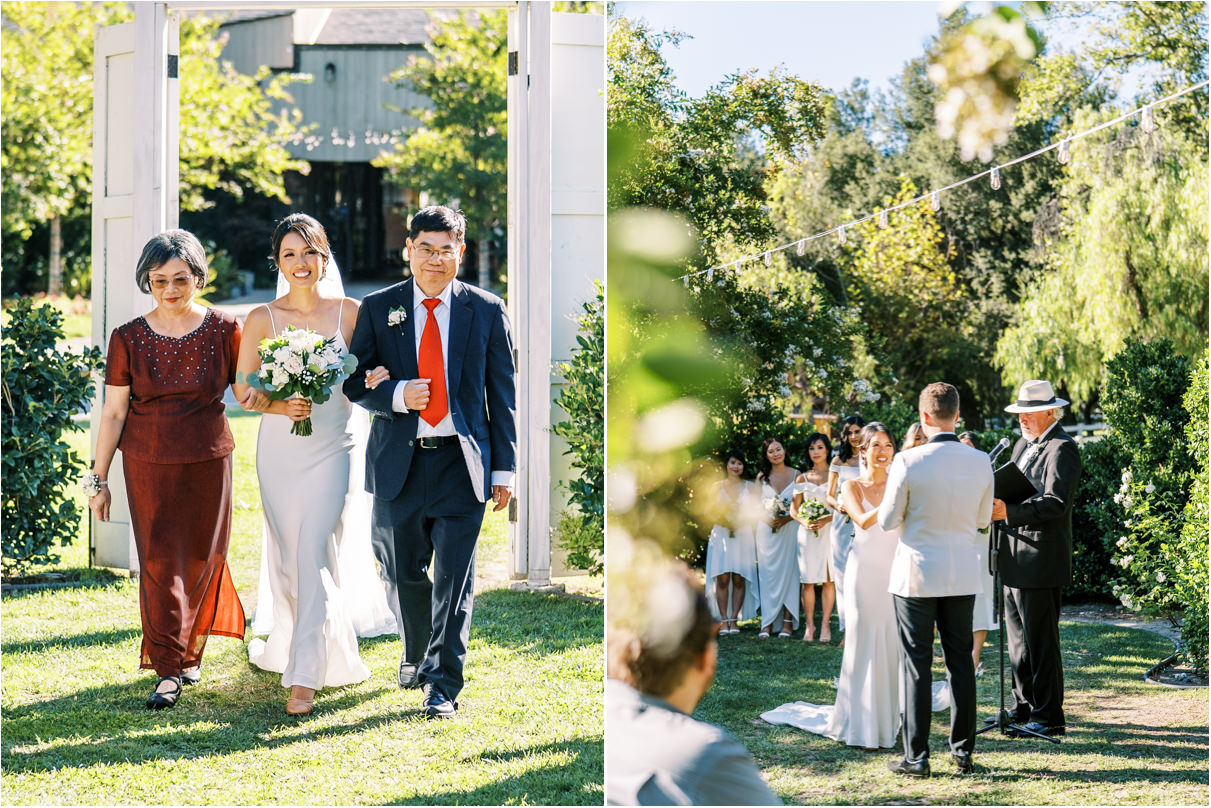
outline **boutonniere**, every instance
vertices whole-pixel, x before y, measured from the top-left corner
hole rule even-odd
[[[390,309],[388,314],[387,321],[388,325],[393,327],[398,326],[402,326],[407,319],[408,313],[406,308],[401,306]]]

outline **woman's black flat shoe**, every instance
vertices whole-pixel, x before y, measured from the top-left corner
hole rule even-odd
[[[186,668],[182,670],[180,678],[183,685],[191,685],[198,684],[201,678],[200,665],[192,668]]]
[[[148,698],[146,703],[147,709],[157,710],[174,707],[181,693],[181,679],[178,677],[168,676],[166,677],[161,677],[157,680],[156,687]],[[175,691],[160,692],[158,688],[164,681],[170,681],[176,685]]]

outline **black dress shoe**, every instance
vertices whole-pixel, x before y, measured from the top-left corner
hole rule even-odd
[[[450,718],[454,716],[458,708],[456,702],[451,701],[438,685],[427,681],[423,686],[424,696],[422,707],[427,718],[431,719],[440,718]]]
[[[157,710],[174,707],[181,693],[181,679],[178,677],[168,676],[159,678],[156,683],[156,687],[148,698],[146,703],[147,709]],[[166,681],[173,682],[176,686],[175,691],[161,692],[158,689],[161,684]]]
[[[180,676],[181,681],[183,685],[191,685],[198,684],[201,678],[200,671],[200,665],[195,667],[183,669]]]
[[[974,765],[971,753],[955,752],[952,755],[958,774],[962,775],[971,774],[974,770]]]
[[[901,759],[888,762],[888,769],[894,773],[911,777],[920,778],[925,778],[930,777],[930,768],[928,759],[923,759],[916,762],[912,762],[905,759]]]
[[[1029,733],[1035,733],[1051,737],[1057,737],[1066,735],[1066,729],[1065,725],[1046,725],[1037,721],[1032,721],[1022,726],[1026,732],[1018,731],[1011,727],[1007,730],[1007,734],[1012,737],[1024,738],[1035,737]]]
[[[399,686],[404,689],[418,689],[422,686],[419,680],[419,663],[412,663],[407,661],[401,656],[397,679]]]

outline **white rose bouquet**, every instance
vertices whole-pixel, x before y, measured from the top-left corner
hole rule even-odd
[[[326,339],[316,332],[289,326],[276,336],[263,340],[258,347],[261,364],[260,370],[245,375],[245,383],[254,388],[261,389],[270,400],[285,400],[296,396],[310,399],[313,403],[322,404],[331,398],[331,389],[350,375],[357,366],[356,358],[351,355],[342,356],[335,343],[335,337]],[[307,418],[293,424],[291,434],[309,437],[312,433],[311,419]]]
[[[829,515],[831,511],[825,504],[817,500],[805,498],[799,509],[798,514],[803,521],[810,523],[821,519]],[[819,530],[813,530],[813,536],[819,537]]]
[[[790,512],[791,503],[790,499],[784,496],[775,496],[764,500],[764,506],[771,519],[788,516]]]

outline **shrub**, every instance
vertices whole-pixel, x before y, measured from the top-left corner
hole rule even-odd
[[[579,318],[578,345],[571,361],[559,365],[567,383],[556,402],[570,417],[554,426],[553,430],[570,444],[565,453],[573,455],[572,467],[580,470],[578,477],[565,485],[570,494],[569,501],[573,511],[564,513],[557,528],[559,542],[568,552],[569,565],[598,574],[602,571],[604,548],[604,381],[605,368],[604,299],[602,286],[596,283],[596,297],[583,304],[584,313]],[[579,528],[565,527],[565,521],[578,519],[582,522]]]
[[[1115,551],[1115,542],[1122,532],[1123,512],[1119,504],[1112,500],[1112,494],[1119,487],[1122,469],[1126,456],[1118,442],[1118,433],[1112,432],[1098,440],[1085,442],[1081,447],[1083,470],[1072,513],[1073,545],[1073,581],[1065,590],[1065,596],[1074,599],[1100,600],[1115,597],[1111,594],[1115,570],[1111,561]]]
[[[1128,608],[1177,619],[1185,609],[1173,586],[1178,568],[1185,565],[1178,539],[1194,470],[1193,460],[1182,439],[1190,417],[1183,404],[1183,394],[1189,385],[1190,362],[1175,352],[1172,341],[1164,339],[1153,342],[1131,344],[1107,363],[1107,381],[1102,406],[1108,424],[1117,434],[1126,466],[1119,477],[1120,485],[1112,500],[1123,507],[1122,533],[1114,540],[1117,552],[1111,563],[1120,567],[1111,590]]]
[[[209,273],[209,281],[202,293],[205,298],[212,301],[230,299],[235,293],[243,288],[244,282],[243,276],[233,258],[226,250],[215,249],[213,243],[207,242],[207,246]]]
[[[1190,477],[1189,498],[1184,511],[1181,534],[1173,554],[1177,563],[1173,583],[1177,600],[1183,605],[1185,613],[1182,629],[1183,650],[1189,662],[1204,675],[1208,669],[1208,518],[1208,463],[1209,459],[1208,408],[1208,357],[1204,353],[1191,374],[1191,382],[1184,399],[1184,406],[1189,416],[1186,437],[1194,470]]]
[[[3,337],[3,495],[2,564],[5,575],[23,574],[36,566],[58,562],[53,546],[69,546],[78,529],[80,513],[63,488],[76,483],[84,464],[60,437],[66,429],[81,431],[85,426],[71,419],[87,405],[93,393],[92,373],[104,366],[100,350],[92,346],[79,354],[61,352],[56,345],[63,338],[62,315],[53,305],[34,306],[31,300],[20,299],[8,309],[8,320]]]

